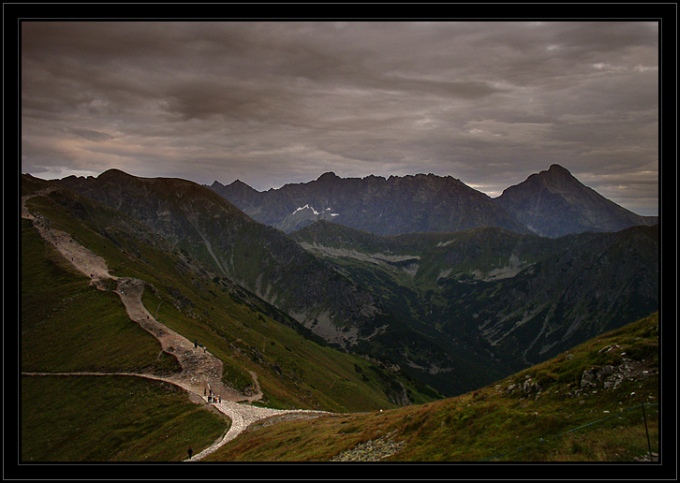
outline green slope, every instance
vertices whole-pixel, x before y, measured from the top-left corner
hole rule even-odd
[[[190,401],[188,395],[168,384],[142,379],[112,376],[89,376],[27,375],[22,377],[20,390],[21,430],[21,460],[26,462],[83,461],[140,461],[179,460],[185,456],[186,445],[190,444],[198,449],[208,446],[229,427],[229,421]],[[23,373],[122,372],[150,372],[160,375],[179,370],[176,359],[163,351],[155,338],[130,321],[118,296],[110,292],[102,292],[88,285],[87,278],[75,270],[49,245],[42,239],[29,221],[22,220],[21,297],[21,369]]]
[[[147,282],[142,301],[158,320],[191,340],[198,340],[224,362],[223,381],[242,391],[254,383],[249,372],[256,372],[264,397],[260,404],[282,408],[315,408],[341,412],[393,407],[394,387],[400,384],[416,404],[431,399],[425,387],[374,362],[337,351],[320,343],[290,318],[247,291],[206,271],[202,264],[118,212],[63,190],[46,196],[36,196],[28,201],[31,212],[50,220],[50,227],[68,232],[74,240],[106,260],[112,275],[138,278]],[[179,459],[184,457],[186,437],[192,439],[196,453],[214,441],[230,424],[223,417],[202,410],[183,393],[173,393],[171,399],[160,383],[142,380],[133,382],[115,377],[25,375],[22,379],[22,456],[28,460],[108,460]],[[162,351],[159,342],[128,318],[118,295],[89,286],[87,280],[42,239],[30,221],[22,220],[21,253],[21,365],[24,373],[115,372],[151,372],[162,375],[179,369],[175,357]],[[121,418],[121,427],[134,426],[137,419],[122,395],[136,395],[130,384],[150,394],[143,428],[116,430],[116,443],[95,450],[103,433],[108,435],[117,417]],[[194,433],[155,448],[158,434],[152,427],[168,427],[186,420],[196,427]],[[42,395],[47,393],[59,401],[81,401],[76,405],[59,402],[50,405],[48,413],[52,423],[46,427]],[[64,421],[81,430],[79,441],[62,435]],[[56,433],[48,450],[39,446],[45,430]],[[100,397],[122,400],[112,406],[98,403]],[[108,408],[113,413],[103,417]]]
[[[255,426],[210,456],[206,461],[329,461],[333,460],[382,461],[437,462],[588,462],[640,462],[652,452],[659,453],[659,314],[653,315],[593,339],[555,358],[475,391],[454,398],[390,410],[351,415],[325,416],[310,422],[291,421],[271,426]]]

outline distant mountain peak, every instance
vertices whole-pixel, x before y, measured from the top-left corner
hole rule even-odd
[[[121,170],[116,168],[112,168],[105,171],[100,174],[97,178],[100,179],[108,179],[125,177],[126,178],[132,178],[133,176]]]
[[[240,179],[236,179],[231,185],[231,186],[236,187],[253,190],[255,189],[246,183],[242,182]]]
[[[509,187],[496,199],[497,203],[536,233],[542,236],[557,237],[572,233],[580,233],[586,231],[617,231],[635,225],[645,225],[651,222],[621,207],[582,183],[565,168],[557,164],[552,164],[549,169],[531,175],[522,183]]]
[[[571,175],[570,171],[560,165],[556,164],[553,164],[549,167],[548,172],[551,173],[558,173],[567,174]]]
[[[324,173],[316,180],[319,181],[331,181],[341,179],[340,177],[336,175],[333,171],[329,171],[329,172]]]
[[[572,174],[569,170],[560,165],[556,164],[552,164],[547,170],[543,170],[537,173],[532,174],[526,179],[569,179],[579,182]]]

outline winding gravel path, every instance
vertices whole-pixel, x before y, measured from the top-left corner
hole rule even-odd
[[[57,251],[78,270],[90,279],[90,284],[101,290],[106,290],[106,281],[111,280],[115,281],[117,286],[115,291],[121,299],[131,320],[137,323],[159,340],[163,351],[173,354],[177,359],[182,369],[179,373],[166,377],[143,373],[113,373],[79,372],[61,373],[27,372],[21,374],[29,376],[57,376],[61,375],[78,376],[125,376],[140,377],[167,382],[178,386],[214,406],[232,421],[231,427],[222,439],[185,461],[199,461],[236,437],[254,422],[271,417],[289,414],[316,416],[329,412],[310,410],[283,410],[258,407],[246,404],[261,399],[262,395],[255,373],[251,373],[257,393],[249,397],[222,382],[222,362],[214,355],[200,347],[194,347],[194,343],[157,321],[142,303],[142,295],[147,283],[139,279],[118,277],[109,274],[106,261],[75,241],[68,233],[51,228],[49,220],[41,216],[31,214],[26,206],[26,201],[33,196],[22,196],[22,218],[32,220],[34,225],[44,239],[54,246]],[[220,395],[221,402],[217,403],[208,402],[208,397],[203,395],[206,389]],[[52,189],[48,189],[40,195],[48,194]]]

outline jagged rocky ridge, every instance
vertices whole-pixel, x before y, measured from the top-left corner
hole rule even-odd
[[[658,221],[657,217],[642,217],[622,208],[581,183],[564,168],[553,164],[549,170],[532,175],[524,182],[506,189],[500,197],[493,199],[450,176],[442,177],[431,174],[388,178],[373,176],[362,178],[340,178],[332,172],[325,173],[316,180],[306,183],[288,184],[280,188],[259,192],[238,180],[226,186],[216,181],[209,187],[256,220],[289,233],[300,229],[316,221],[328,221],[381,235],[433,232],[450,232],[479,227],[498,227],[521,233],[532,233],[548,237],[557,237],[568,234],[589,231],[616,231],[635,225],[651,225]]]
[[[369,176],[365,178],[341,178],[329,171],[310,183],[288,184],[277,190],[258,192],[238,181],[226,186],[215,181],[210,188],[233,203],[254,219],[289,233],[320,220],[331,221],[358,229],[384,235],[420,232],[447,232],[467,229],[480,226],[496,226],[524,233],[529,231],[486,195],[449,176],[443,177],[421,174],[403,177],[391,176],[387,178],[376,176]]]

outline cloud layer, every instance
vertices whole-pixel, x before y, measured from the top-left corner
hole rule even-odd
[[[655,22],[161,22],[22,22],[22,171],[44,178],[98,174],[113,167],[144,177],[180,177],[209,185],[214,179],[226,184],[238,178],[259,190],[313,179],[330,170],[343,177],[429,173],[453,176],[491,196],[556,162],[568,169],[580,180],[621,205],[641,215],[658,213],[658,30]]]

